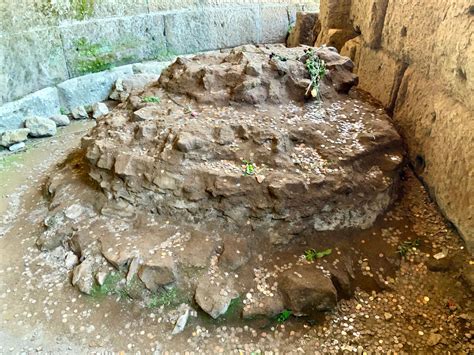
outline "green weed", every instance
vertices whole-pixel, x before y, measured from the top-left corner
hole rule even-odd
[[[80,74],[94,73],[110,69],[113,67],[113,63],[116,58],[107,47],[97,43],[90,43],[86,38],[82,37],[75,42],[75,45],[79,55],[79,58],[77,62],[77,69]]]
[[[75,14],[75,18],[78,20],[83,20],[88,17],[92,16],[94,12],[94,6],[95,0],[72,0],[71,2]]]
[[[147,103],[160,103],[161,101],[162,100],[158,97],[154,96],[147,96],[142,98],[142,102]]]
[[[279,323],[283,323],[289,319],[292,314],[292,311],[290,310],[283,310],[276,318],[277,322]]]
[[[177,288],[173,287],[172,288],[163,290],[162,292],[153,295],[150,300],[148,304],[148,308],[157,308],[162,306],[166,307],[170,307],[170,306],[174,307],[186,301],[184,295],[180,294]]]
[[[420,246],[421,242],[421,240],[419,239],[415,239],[414,241],[410,241],[412,240],[405,241],[398,246],[397,251],[397,252],[400,256],[405,257],[415,249],[416,249]]]
[[[322,79],[324,78],[327,72],[325,62],[321,59],[315,54],[313,49],[307,49],[306,54],[307,58],[305,63],[306,69],[307,69],[311,79],[310,84],[307,89],[306,94],[307,96],[309,92],[311,92],[311,96],[315,98],[320,99],[320,87]]]
[[[250,176],[256,174],[256,168],[255,164],[249,161],[245,160],[242,161],[243,165],[243,175],[246,176]]]
[[[159,61],[168,61],[172,59],[177,56],[177,53],[175,51],[166,49],[164,49],[157,51],[152,57],[152,59]]]
[[[242,307],[242,305],[241,298],[239,297],[232,299],[226,312],[225,315],[226,318],[231,318],[237,314]]]
[[[317,259],[322,258],[331,254],[332,253],[332,249],[326,249],[322,251],[319,252],[314,249],[309,249],[307,250],[306,250],[304,255],[306,260],[310,262],[311,262]]]
[[[123,295],[122,288],[118,285],[123,279],[123,275],[117,272],[112,272],[107,275],[102,285],[95,284],[92,289],[91,296],[96,298],[114,294],[121,296]]]
[[[120,300],[131,299],[132,290],[136,289],[136,287],[141,287],[140,282],[135,274],[129,283],[123,282],[125,277],[125,276],[119,272],[113,272],[108,274],[104,281],[102,285],[95,284],[93,288],[91,294],[92,297],[99,298],[109,295],[118,296]]]

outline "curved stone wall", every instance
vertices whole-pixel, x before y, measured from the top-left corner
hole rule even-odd
[[[239,0],[235,1],[213,0],[17,0],[2,0],[0,4],[0,105],[20,98],[28,94],[77,76],[105,70],[115,66],[147,60],[166,60],[174,55],[230,47],[247,43],[272,42],[283,42],[290,22],[297,10],[318,8],[318,0],[271,0],[261,1]]]

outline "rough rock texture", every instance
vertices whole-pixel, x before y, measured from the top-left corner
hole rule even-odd
[[[91,294],[95,281],[94,275],[93,275],[97,262],[93,257],[87,258],[74,268],[73,273],[72,280],[72,284],[76,286],[81,291],[87,294]]]
[[[226,313],[233,299],[237,298],[239,295],[232,285],[232,280],[227,279],[219,276],[211,280],[208,275],[204,275],[197,283],[198,284],[195,295],[196,303],[207,313],[213,318],[215,319]]]
[[[459,229],[466,240],[468,246],[473,247],[474,215],[473,207],[474,203],[474,122],[472,118],[472,112],[464,105],[451,96],[442,91],[438,85],[425,79],[423,75],[418,72],[413,68],[408,68],[401,84],[394,113],[394,119],[404,133],[410,150],[410,158],[414,162],[417,172],[426,182],[444,212]],[[417,117],[416,121],[408,118]]]
[[[94,119],[98,119],[104,116],[109,113],[109,110],[106,104],[101,102],[99,103],[97,103],[92,106],[92,116]]]
[[[55,88],[46,88],[26,96],[19,100],[8,103],[0,107],[0,132],[11,129],[22,128],[25,118],[29,116],[49,117],[60,113],[60,104],[58,94],[58,90]]]
[[[272,50],[280,50],[289,57],[304,54],[303,49],[287,50],[277,46],[267,50],[246,46],[228,53],[198,56],[189,60],[179,59],[162,74],[159,85],[174,94],[187,94],[200,103],[227,103],[232,100],[249,104],[289,104],[285,111],[235,109],[231,107],[223,108],[221,117],[212,119],[212,107],[203,105],[192,119],[182,115],[180,106],[168,110],[159,104],[144,104],[138,99],[140,109],[134,113],[122,110],[100,122],[98,127],[84,142],[91,168],[90,175],[110,197],[149,209],[157,209],[161,214],[180,215],[195,221],[221,216],[240,226],[245,225],[250,217],[256,226],[269,228],[284,224],[286,232],[297,233],[303,229],[330,230],[353,227],[366,228],[388,207],[394,196],[393,188],[403,158],[400,138],[383,112],[356,101],[347,100],[333,103],[328,99],[322,106],[310,105],[301,110],[291,103],[291,99],[302,101],[309,81],[303,62],[293,59],[285,62],[268,58]],[[316,52],[326,59],[329,70],[321,89],[323,96],[328,98],[337,95],[336,90],[346,92],[355,81],[349,70],[348,60],[327,49]],[[244,159],[250,160],[257,165],[257,175],[244,176],[242,165]],[[254,112],[259,112],[258,123],[253,118]]]
[[[68,116],[66,115],[57,115],[50,117],[50,121],[51,120],[57,124],[55,125],[59,127],[62,126],[66,126],[70,124],[70,120]]]
[[[149,290],[153,291],[157,291],[161,287],[173,283],[176,279],[174,274],[174,270],[175,266],[172,257],[166,256],[160,256],[155,260],[151,260],[145,265],[141,266],[138,272],[138,276]]]
[[[20,128],[22,129],[11,130],[0,133],[0,145],[7,148],[17,143],[23,142],[27,139],[28,135],[30,132],[30,130],[26,128]]]
[[[343,56],[349,57],[354,63],[354,68],[353,70],[356,74],[358,71],[358,64],[360,63],[361,41],[361,36],[358,36],[346,42],[345,43],[341,49],[340,54]]]
[[[36,117],[28,117],[25,121],[25,127],[30,130],[29,135],[32,137],[46,137],[55,135],[57,130],[56,123],[48,118]]]
[[[288,37],[287,42],[287,47],[296,47],[300,45],[304,45],[313,46],[318,36],[320,29],[319,13],[313,12],[298,12],[296,15],[296,21]]]
[[[384,111],[362,100],[357,92],[347,94],[358,78],[351,73],[352,63],[327,47],[315,51],[327,62],[328,72],[320,87],[322,101],[305,97],[309,76],[304,63],[308,55],[303,46],[291,49],[275,46],[246,46],[220,52],[179,59],[164,72],[159,80],[142,86],[143,92],[133,90],[83,138],[82,147],[51,180],[47,190],[52,196],[46,232],[36,242],[44,249],[62,246],[71,251],[83,262],[75,267],[74,283],[85,293],[104,281],[107,267],[117,269],[130,284],[135,279],[140,287],[129,297],[142,299],[175,289],[182,291],[213,318],[226,314],[232,300],[245,294],[232,304],[244,303],[244,317],[274,316],[286,307],[299,314],[334,308],[337,299],[351,293],[352,268],[340,258],[330,267],[300,259],[294,266],[270,270],[263,266],[268,255],[295,246],[292,239],[317,236],[334,230],[368,228],[390,205],[396,196],[400,171],[404,160],[401,140]],[[312,283],[310,287],[294,278],[301,270]]]
[[[283,302],[283,297],[279,294],[273,294],[273,296],[261,296],[256,299],[253,303],[244,307],[242,315],[244,319],[248,319],[257,317],[261,316],[268,317],[274,317],[281,313],[281,312],[285,310],[285,306]]]
[[[250,252],[249,248],[248,243],[245,239],[234,236],[229,236],[224,238],[223,251],[220,256],[219,261],[219,265],[225,268],[229,269],[233,271],[244,265],[249,260],[250,256]]]
[[[160,75],[154,74],[135,74],[125,78],[119,78],[115,83],[114,89],[110,95],[110,99],[123,102],[127,100],[130,96],[133,93],[137,94],[144,90],[146,85],[151,85],[154,81],[158,81]],[[160,71],[165,68],[167,66],[163,66]]]
[[[346,42],[357,36],[357,33],[352,30],[340,29],[329,29],[321,34],[318,38],[317,45],[324,45],[335,48],[340,51]]]
[[[83,119],[87,119],[89,116],[84,106],[79,106],[74,108],[73,108],[71,112],[72,117],[77,120]]]
[[[420,175],[427,184],[431,193],[445,214],[456,226],[470,248],[474,247],[474,186],[473,178],[474,124],[472,113],[474,109],[474,62],[468,59],[474,57],[474,23],[471,6],[464,1],[419,0],[407,2],[391,0],[376,1],[372,0],[322,0],[321,5],[321,16],[322,30],[317,43],[322,44],[334,28],[343,31],[352,30],[361,35],[344,43],[342,54],[350,57],[355,63],[355,71],[359,76],[359,87],[368,92],[382,103],[384,107],[393,113],[394,120],[407,141],[411,160]]]
[[[169,92],[188,95],[200,103],[217,103],[224,104],[230,101],[258,104],[266,102],[274,104],[287,103],[291,101],[303,101],[310,81],[305,65],[306,56],[302,49],[287,51],[286,60],[275,59],[267,60],[272,51],[264,48],[252,46],[245,46],[238,50],[234,50],[228,53],[198,55],[188,59],[179,58],[162,73],[159,82],[160,86]],[[324,80],[325,84],[321,90],[323,96],[328,97],[335,94],[334,91],[345,93],[356,83],[357,78],[351,74],[352,62],[344,58],[327,48],[319,48],[315,53],[324,60],[329,71]],[[276,46],[273,50],[285,53],[285,48]]]
[[[374,50],[364,45],[360,50],[359,65],[358,71],[359,79],[359,87],[364,90],[370,92],[377,92],[376,97],[386,109],[392,110],[396,101],[401,78],[400,73],[404,67],[403,62],[395,59],[383,50]],[[379,79],[384,77],[384,81]]]
[[[282,273],[279,280],[278,287],[283,296],[285,308],[292,310],[296,314],[311,314],[318,311],[325,311],[333,309],[337,302],[337,292],[330,278],[324,275],[321,270],[316,269],[314,265],[305,265]]]
[[[133,75],[132,65],[128,65],[98,73],[90,74],[68,80],[63,82],[57,86],[62,106],[68,109],[73,109],[80,106],[91,105],[99,101],[102,101],[107,99],[114,84],[118,78]]]

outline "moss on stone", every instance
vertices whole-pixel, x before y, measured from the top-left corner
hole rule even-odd
[[[34,5],[36,10],[44,16],[50,19],[72,18],[78,20],[83,20],[90,17],[94,14],[96,3],[97,0],[70,0],[63,2],[57,2],[53,0],[41,0],[34,3]]]
[[[105,46],[98,43],[91,43],[85,38],[81,38],[75,42],[75,45],[79,55],[77,60],[76,67],[77,71],[81,74],[93,73],[98,72],[112,68],[115,58],[114,54]]]
[[[76,19],[80,20],[84,20],[84,19],[92,16],[94,12],[95,6],[95,0],[70,0],[74,13]]]
[[[165,49],[161,49],[152,55],[151,59],[159,61],[168,61],[172,59],[178,55],[174,50]]]
[[[74,45],[78,54],[75,60],[75,71],[81,75],[98,72],[110,69],[117,65],[122,65],[132,63],[142,59],[137,57],[132,53],[136,52],[136,48],[140,45],[140,41],[136,38],[125,38],[116,43],[98,42],[93,43],[84,37],[74,41]],[[174,56],[173,52],[163,51],[159,51],[152,59],[156,57],[165,58],[165,60]]]

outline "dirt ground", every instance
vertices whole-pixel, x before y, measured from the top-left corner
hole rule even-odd
[[[347,247],[355,256],[358,289],[351,299],[340,301],[336,311],[311,318],[291,317],[283,323],[266,319],[243,321],[237,316],[238,310],[230,311],[224,319],[213,320],[201,312],[194,312],[182,334],[171,336],[174,325],[169,320],[176,310],[165,307],[154,308],[115,297],[92,297],[83,295],[71,285],[67,271],[61,266],[60,253],[40,252],[35,245],[36,238],[43,230],[42,222],[47,214],[48,204],[43,194],[43,184],[70,152],[79,146],[80,139],[92,125],[92,121],[79,121],[59,132],[56,137],[34,141],[27,151],[13,155],[0,155],[0,353],[95,353],[107,351],[131,353],[178,353],[182,354],[223,353],[275,354],[282,353],[451,353],[468,354],[474,352],[472,295],[464,279],[473,266],[459,236],[442,217],[420,183],[408,168],[404,173],[401,196],[395,206],[370,229],[360,232],[342,232],[335,244]],[[263,258],[262,268],[271,269],[272,263],[296,263],[310,244],[305,240],[292,246],[292,252]],[[402,246],[408,246],[403,259],[396,251]],[[403,242],[417,240],[420,244],[415,248]],[[448,255],[436,261],[432,256],[441,252]]]

